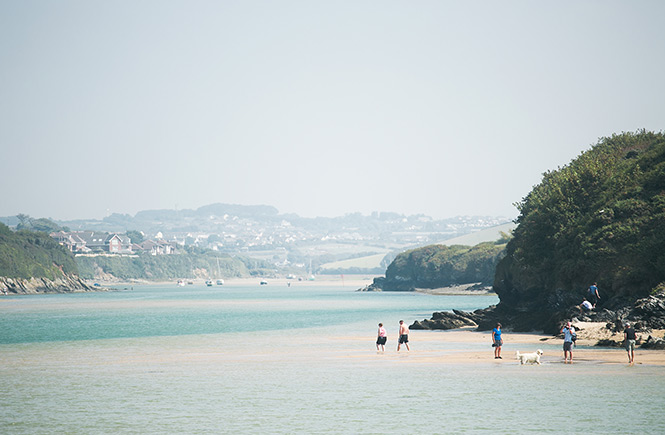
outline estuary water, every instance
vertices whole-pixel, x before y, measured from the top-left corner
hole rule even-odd
[[[366,293],[342,286],[318,286],[300,282],[290,287],[253,285],[213,287],[139,286],[130,291],[2,297],[0,305],[0,433],[14,434],[331,433],[518,433],[531,431],[557,433],[665,433],[665,375],[661,366],[629,366],[595,363],[564,365],[552,358],[541,366],[519,366],[515,361],[496,363],[487,344],[452,342],[443,331],[411,331],[411,352],[395,352],[398,320],[408,323],[430,317],[432,312],[453,309],[471,310],[497,303],[495,295],[441,296],[412,293]],[[447,354],[481,349],[488,351],[488,360],[472,364],[443,363]],[[385,353],[377,353],[374,345],[377,322],[384,322],[390,336]],[[542,345],[548,356],[560,352],[558,346]]]

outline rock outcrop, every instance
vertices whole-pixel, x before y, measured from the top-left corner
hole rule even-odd
[[[638,300],[632,305],[626,305],[616,310],[601,309],[580,315],[579,307],[571,306],[568,310],[564,310],[561,315],[547,320],[552,326],[551,330],[542,331],[557,336],[566,319],[575,322],[601,322],[606,323],[605,328],[614,334],[623,332],[626,322],[630,322],[636,330],[642,333],[649,333],[656,329],[665,329],[665,291],[661,291],[655,294]],[[456,310],[450,312],[434,312],[432,318],[414,322],[411,326],[412,329],[428,329],[445,330],[471,326],[476,326],[479,331],[488,331],[495,327],[496,323],[501,323],[504,329],[520,332],[534,331],[533,325],[543,321],[534,317],[538,314],[525,312],[521,313],[507,309],[500,304],[471,312]],[[665,340],[651,337],[642,344],[643,348],[657,349],[665,348]],[[621,344],[611,340],[600,340],[597,346],[616,346]]]
[[[27,294],[50,293],[65,293],[70,292],[93,291],[94,289],[81,280],[78,276],[63,274],[62,276],[52,280],[44,278],[37,278],[25,279],[0,277],[0,292],[7,294]]]
[[[455,329],[465,327],[476,327],[478,326],[476,322],[472,320],[473,315],[472,314],[457,310],[453,310],[453,312],[437,312],[433,313],[432,319],[425,319],[422,321],[416,321],[409,327],[412,329],[419,330],[423,330],[427,329],[432,330],[444,330]]]

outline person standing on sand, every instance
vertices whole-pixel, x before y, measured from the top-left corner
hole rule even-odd
[[[635,329],[631,327],[630,323],[627,322],[625,326],[624,335],[625,348],[628,354],[629,362],[632,365],[634,362],[634,351],[636,340],[636,334]]]
[[[399,352],[402,344],[406,345],[407,351],[411,351],[408,342],[408,338],[409,330],[408,325],[404,324],[403,320],[400,320],[399,323],[400,324],[399,331],[399,337],[397,351]]]
[[[572,345],[573,343],[573,337],[575,333],[575,329],[572,326],[571,322],[567,322],[567,325],[562,328],[561,331],[564,335],[563,352],[564,350],[564,363],[567,363],[569,354],[570,362],[572,365],[573,359]]]
[[[379,347],[381,347],[381,351],[385,350],[384,346],[385,346],[387,339],[387,334],[385,328],[384,328],[382,323],[378,323],[378,332],[377,339],[376,343],[377,351],[379,351]]]
[[[492,330],[492,338],[493,342],[492,346],[494,347],[494,355],[495,359],[502,359],[501,354],[501,347],[503,343],[501,336],[502,333],[501,328],[501,324],[497,323],[496,327]]]

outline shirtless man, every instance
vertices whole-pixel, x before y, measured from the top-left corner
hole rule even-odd
[[[399,323],[400,324],[399,331],[399,337],[397,351],[399,352],[402,344],[405,344],[407,351],[411,351],[410,350],[408,343],[408,338],[409,330],[408,325],[404,324],[403,320],[400,320]]]

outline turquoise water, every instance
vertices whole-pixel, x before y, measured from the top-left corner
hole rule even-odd
[[[4,316],[0,320],[0,344],[163,336],[285,330],[330,326],[367,321],[374,325],[383,319],[397,321],[401,316],[408,322],[431,317],[432,311],[456,308],[470,310],[487,306],[498,301],[495,296],[460,297],[456,296],[435,296],[416,293],[392,293],[356,292],[347,288],[323,288],[307,285],[287,287],[258,286],[254,287],[181,287],[164,288],[153,286],[137,287],[132,291],[9,297],[0,301]]]
[[[0,433],[19,434],[308,433],[520,433],[533,431],[555,433],[665,433],[665,382],[662,367],[591,363],[560,365],[559,346],[543,345],[547,357],[542,366],[520,366],[514,361],[495,362],[492,358],[469,365],[439,362],[452,352],[490,348],[484,343],[455,343],[442,331],[412,331],[412,351],[397,353],[393,347],[398,319],[408,322],[430,316],[433,311],[455,308],[470,310],[497,302],[494,296],[437,296],[407,293],[357,293],[348,288],[303,287],[273,287],[175,288],[143,287],[127,292],[0,298]],[[385,322],[389,335],[388,349],[382,355],[373,348],[377,322]]]

